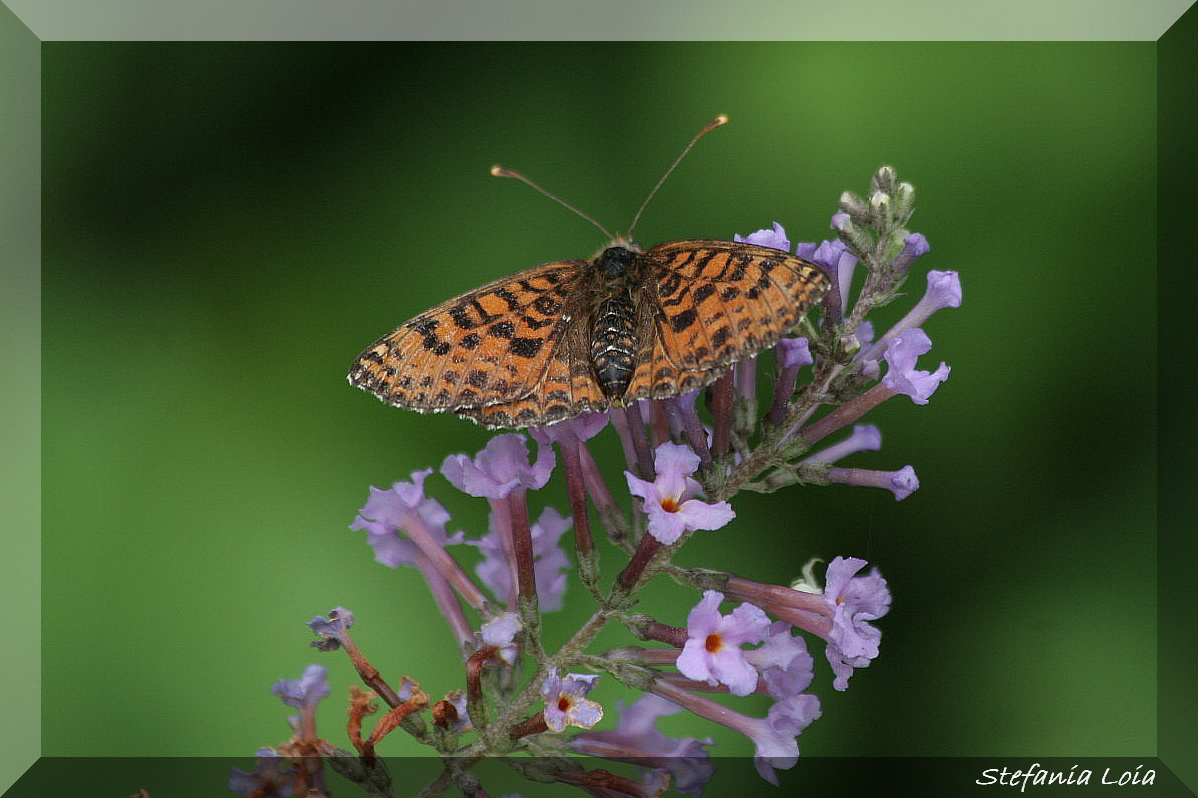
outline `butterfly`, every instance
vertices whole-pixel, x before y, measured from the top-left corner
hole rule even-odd
[[[734,362],[757,354],[797,326],[811,305],[828,291],[831,281],[817,265],[783,251],[747,243],[702,239],[674,241],[643,250],[629,238],[650,199],[699,138],[728,120],[718,115],[696,134],[646,197],[623,239],[614,237],[601,224],[516,172],[495,166],[491,174],[518,178],[596,225],[612,242],[592,258],[550,262],[494,282],[446,302],[414,318],[369,346],[352,365],[348,381],[391,405],[427,412],[448,411],[496,429],[543,426],[587,412],[602,411],[638,400],[670,398],[715,382]]]
[[[389,404],[425,412],[448,411],[496,429],[543,426],[590,411],[601,411],[637,400],[669,398],[711,384],[736,361],[755,355],[795,328],[811,306],[828,290],[831,281],[817,265],[780,250],[746,243],[701,239],[673,241],[642,250],[630,240],[618,239],[594,257],[546,263],[483,286],[418,315],[368,347],[351,366],[349,381]]]

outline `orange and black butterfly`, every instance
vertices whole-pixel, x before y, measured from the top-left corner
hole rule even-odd
[[[389,404],[425,412],[449,411],[489,427],[516,428],[545,425],[589,411],[599,411],[640,399],[673,397],[713,382],[736,361],[758,354],[796,327],[812,304],[829,289],[829,279],[817,265],[780,250],[739,242],[699,239],[668,242],[643,250],[628,239],[616,239],[593,258],[550,262],[491,283],[420,314],[368,347],[351,366],[349,381]],[[726,120],[717,117],[701,134]]]

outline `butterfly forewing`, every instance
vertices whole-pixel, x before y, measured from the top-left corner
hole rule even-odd
[[[641,311],[646,318],[652,318],[652,346],[643,338],[642,355],[628,393],[638,398],[663,398],[692,390],[714,381],[729,364],[762,351],[795,327],[814,301],[828,289],[829,279],[816,265],[778,250],[744,243],[713,240],[685,240],[658,245],[643,254],[653,265],[655,284],[652,299]]]
[[[367,348],[352,365],[349,382],[374,394],[387,403],[426,412],[475,408],[517,400],[541,386],[548,365],[577,315],[571,305],[578,300],[575,282],[585,261],[562,261],[542,265],[497,281],[438,306],[414,318]]]

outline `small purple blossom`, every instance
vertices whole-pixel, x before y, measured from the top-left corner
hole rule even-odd
[[[682,709],[676,704],[649,692],[627,709],[617,702],[618,726],[611,730],[579,732],[570,741],[571,748],[582,754],[633,763],[648,768],[665,768],[672,776],[678,793],[698,796],[714,774],[715,768],[706,749],[713,744],[710,738],[702,740],[691,738],[674,739],[666,736],[656,728],[657,718],[677,713]]]
[[[932,315],[940,309],[949,308],[956,308],[961,305],[963,294],[958,274],[953,271],[944,271],[930,270],[927,275],[927,285],[924,295],[919,301],[886,335],[887,339],[894,338],[907,331],[921,326]]]
[[[530,528],[533,551],[535,576],[541,611],[554,611],[562,607],[568,580],[566,575],[571,565],[560,542],[562,535],[573,526],[570,517],[561,515],[555,508],[546,507],[539,518]],[[476,542],[466,541],[478,547],[484,558],[476,567],[476,573],[486,587],[497,597],[501,598],[510,594],[512,573],[507,560],[496,516],[492,513],[489,533]]]
[[[523,629],[518,614],[511,612],[505,612],[482,624],[481,629],[481,636],[484,644],[494,646],[498,649],[499,656],[509,665],[515,664],[519,649],[515,642],[515,636]]]
[[[875,425],[854,425],[852,432],[848,438],[824,449],[805,458],[800,462],[807,463],[835,463],[847,456],[860,451],[871,450],[875,451],[881,449],[881,434],[879,428]]]
[[[506,498],[514,489],[539,489],[546,484],[554,468],[553,448],[539,443],[536,460],[530,462],[525,436],[513,433],[494,436],[473,459],[464,454],[448,455],[442,463],[441,472],[454,487],[472,496],[496,499]]]
[[[371,487],[369,498],[349,528],[353,530],[366,530],[368,544],[374,549],[376,561],[393,568],[402,565],[419,565],[421,549],[416,543],[401,536],[401,532],[418,523],[429,531],[433,540],[443,547],[448,544],[460,542],[460,536],[448,538],[444,527],[451,517],[438,500],[425,497],[424,482],[432,469],[412,472],[410,482],[396,482],[387,490]]]
[[[797,737],[812,721],[820,716],[819,698],[806,694],[799,694],[775,702],[751,736],[755,744],[755,765],[762,778],[777,786],[779,782],[774,769],[790,769],[797,763],[799,752]]]
[[[956,308],[960,307],[963,295],[958,273],[954,271],[948,271],[930,270],[927,275],[927,288],[921,303],[926,302],[932,311],[944,308]]]
[[[312,710],[320,700],[328,696],[330,691],[327,679],[327,669],[323,666],[314,664],[307,667],[299,680],[278,680],[272,688],[272,693],[280,697],[283,702],[289,706],[303,710]]]
[[[763,611],[754,605],[743,603],[727,616],[719,614],[719,606],[724,597],[721,593],[709,590],[704,592],[702,599],[689,613],[687,624],[688,639],[677,659],[678,670],[688,678],[705,682],[712,686],[724,683],[733,695],[745,696],[757,689],[758,673],[739,646],[746,643],[758,643],[765,639],[770,627],[770,621]]]
[[[889,368],[882,381],[883,385],[890,390],[909,396],[915,404],[926,404],[938,385],[949,377],[950,369],[943,361],[935,372],[922,371],[914,368],[919,356],[929,351],[932,345],[927,335],[920,328],[912,328],[887,341],[885,356]]]
[[[657,448],[655,458],[656,479],[651,482],[640,479],[629,472],[625,473],[630,492],[644,500],[644,508],[648,518],[648,532],[662,544],[669,545],[678,540],[684,532],[699,529],[713,530],[721,528],[734,518],[735,514],[727,502],[707,503],[694,498],[701,490],[699,484],[691,476],[700,465],[700,458],[689,447],[666,441]]]
[[[814,361],[810,352],[808,339],[804,337],[784,337],[777,342],[777,361],[779,366],[783,368],[800,368],[807,365],[811,365]]]
[[[322,640],[313,642],[312,646],[324,651],[336,651],[342,646],[349,645],[348,631],[354,623],[354,614],[343,607],[337,607],[329,611],[327,621],[324,616],[316,616],[307,624],[315,634],[321,636]]]
[[[804,637],[791,634],[792,625],[784,621],[775,621],[769,628],[767,637],[761,646],[745,653],[746,660],[760,673],[769,694],[777,699],[784,699],[799,694],[809,686],[813,678],[813,659],[807,650]]]
[[[791,244],[781,224],[774,222],[771,229],[760,229],[746,236],[734,235],[734,241],[762,246],[789,252]]]
[[[845,243],[837,239],[832,241],[824,240],[818,244],[810,243],[799,243],[796,252],[799,257],[806,259],[824,268],[835,284],[840,298],[840,313],[845,313],[848,309],[848,292],[851,286],[853,274],[858,261],[856,257],[849,252]]]
[[[896,256],[891,265],[892,270],[899,272],[906,272],[915,259],[930,251],[930,246],[924,236],[919,233],[911,233],[904,238],[904,246],[900,253]]]
[[[599,704],[586,698],[599,680],[599,675],[568,674],[564,679],[558,676],[556,668],[551,668],[541,688],[541,693],[546,703],[544,717],[546,724],[551,731],[561,732],[570,725],[588,729],[597,724],[603,715],[603,709]]]
[[[833,686],[838,690],[845,690],[853,668],[866,666],[878,655],[881,632],[868,622],[886,615],[892,599],[886,582],[875,566],[866,576],[855,576],[866,564],[865,559],[838,557],[828,565],[825,577],[824,601],[832,611],[832,627],[827,637],[826,655],[836,675]]]
[[[721,704],[664,680],[658,679],[649,687],[653,692],[680,705],[701,717],[725,726],[749,737],[754,742],[757,768],[762,777],[777,785],[777,779],[773,768],[790,768],[797,762],[799,754],[796,736],[819,715],[819,700],[814,696],[802,694],[775,702],[765,718],[750,717],[734,711]]]

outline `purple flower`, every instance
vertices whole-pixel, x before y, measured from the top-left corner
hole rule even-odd
[[[585,729],[593,727],[603,717],[603,709],[599,704],[586,698],[599,679],[597,675],[568,674],[565,679],[558,677],[556,668],[551,668],[541,688],[541,693],[546,703],[544,718],[549,729],[555,732],[562,732],[569,724]]]
[[[943,308],[955,308],[960,307],[963,294],[958,274],[954,271],[948,271],[930,270],[927,275],[927,288],[924,296],[918,305],[926,302],[930,312]]]
[[[289,706],[303,710],[310,710],[314,709],[318,701],[329,695],[330,689],[327,680],[327,669],[319,665],[309,665],[305,670],[301,678],[297,680],[278,680],[272,688],[272,693],[278,696]]]
[[[930,251],[930,246],[924,236],[919,233],[911,233],[904,238],[904,247],[892,262],[891,267],[896,272],[906,272],[914,260]]]
[[[781,338],[777,345],[777,362],[781,368],[799,368],[806,365],[811,365],[814,361],[809,349],[808,339],[804,337]]]
[[[755,744],[755,765],[762,778],[777,786],[778,782],[774,769],[789,769],[797,763],[799,752],[797,737],[810,723],[820,715],[819,699],[813,695],[801,694],[773,703],[764,720],[759,721],[751,736]]]
[[[441,472],[453,486],[470,495],[495,499],[505,498],[515,489],[539,489],[546,484],[555,465],[552,447],[539,444],[536,460],[530,463],[525,436],[509,432],[493,437],[473,460],[465,454],[448,455],[441,466]]]
[[[772,229],[761,229],[744,237],[734,234],[734,241],[768,247],[789,252],[791,244],[782,226],[774,221]]]
[[[321,636],[322,640],[313,642],[312,645],[322,651],[334,651],[345,645],[349,645],[348,629],[354,624],[354,613],[342,607],[337,607],[329,611],[327,620],[322,616],[316,616],[307,623],[314,633]]]
[[[912,466],[908,465],[896,471],[885,471],[868,469],[829,467],[822,475],[830,483],[883,488],[891,491],[896,500],[902,501],[919,488],[920,483]]]
[[[766,718],[757,718],[743,715],[705,697],[696,694],[659,678],[649,687],[654,693],[677,703],[701,717],[720,724],[746,735],[754,742],[757,768],[762,777],[777,785],[777,779],[772,768],[790,768],[797,762],[799,753],[796,736],[819,715],[819,700],[814,696],[802,694],[775,702]]]
[[[239,795],[247,796],[254,794],[261,796],[289,796],[294,794],[294,779],[296,772],[294,765],[272,748],[261,748],[256,751],[257,763],[255,771],[250,773],[235,767],[231,768],[228,786],[229,791]]]
[[[919,356],[930,350],[931,342],[927,335],[919,328],[912,328],[887,341],[885,358],[890,368],[881,383],[888,389],[909,396],[915,404],[927,404],[929,398],[941,382],[947,379],[950,369],[943,361],[935,372],[916,370],[915,365]]]
[[[847,249],[846,245],[840,239],[831,241],[826,240],[819,243],[800,243],[796,251],[799,257],[809,260],[824,268],[835,284],[840,297],[840,309],[843,314],[848,308],[847,298],[857,260]]]
[[[374,549],[376,561],[391,567],[419,564],[421,549],[414,541],[399,536],[401,532],[418,523],[430,533],[433,540],[442,547],[450,543],[460,542],[460,536],[449,539],[444,528],[450,517],[440,502],[425,496],[423,484],[432,469],[412,472],[411,482],[395,482],[389,491],[371,487],[369,498],[349,528],[366,531],[369,545]]]
[[[800,693],[810,685],[813,677],[813,659],[807,650],[804,638],[791,634],[791,625],[784,621],[776,621],[770,626],[764,643],[757,649],[745,652],[745,658],[760,674],[770,695],[778,699],[785,699]]]
[[[919,327],[934,313],[943,308],[958,308],[962,300],[962,290],[958,274],[952,271],[944,271],[930,270],[927,275],[927,286],[924,295],[914,307],[896,324],[886,334],[887,339],[894,338],[907,331]]]
[[[706,503],[694,498],[700,491],[700,485],[691,476],[700,465],[700,458],[686,446],[666,441],[656,449],[655,462],[656,479],[652,482],[642,480],[630,473],[625,473],[630,492],[644,500],[644,508],[648,518],[648,532],[661,543],[668,545],[678,540],[684,532],[699,529],[713,530],[721,528],[734,518],[735,514],[727,502]]]
[[[851,435],[841,442],[828,447],[803,459],[801,463],[834,463],[853,453],[866,450],[879,450],[881,446],[881,433],[876,425],[854,425]]]
[[[826,655],[836,674],[833,686],[838,690],[845,690],[853,668],[867,666],[878,654],[881,632],[868,622],[884,616],[888,612],[891,596],[885,580],[875,567],[866,576],[855,576],[867,563],[863,559],[838,557],[829,564],[825,577],[824,601],[832,611],[832,627],[827,636]]]
[[[514,665],[518,654],[518,647],[515,642],[515,636],[523,629],[517,613],[505,612],[482,624],[481,629],[481,636],[484,644],[494,646],[499,649],[499,656],[509,665]]]
[[[733,695],[746,696],[757,688],[758,674],[739,646],[746,643],[758,643],[765,639],[771,623],[763,611],[754,605],[743,603],[727,616],[721,615],[718,609],[724,594],[710,590],[704,592],[702,600],[689,612],[687,626],[688,639],[677,659],[678,670],[688,678],[705,682],[712,686],[724,683]]]
[[[677,704],[650,693],[644,696],[627,709],[617,702],[619,718],[616,728],[611,730],[579,732],[570,740],[569,745],[579,753],[636,764],[649,768],[665,768],[673,776],[676,788],[679,793],[698,796],[714,774],[715,768],[705,748],[713,744],[710,738],[701,741],[695,738],[673,739],[662,734],[656,727],[657,718],[678,713],[682,709]]]
[[[535,576],[541,611],[552,611],[561,609],[568,581],[567,575],[570,565],[564,549],[560,544],[561,536],[572,527],[571,518],[562,516],[555,508],[546,507],[537,521],[531,526],[530,533],[533,548]],[[476,542],[466,541],[480,549],[484,558],[476,567],[477,575],[496,597],[502,598],[510,594],[512,577],[496,516],[492,513],[489,533]]]

